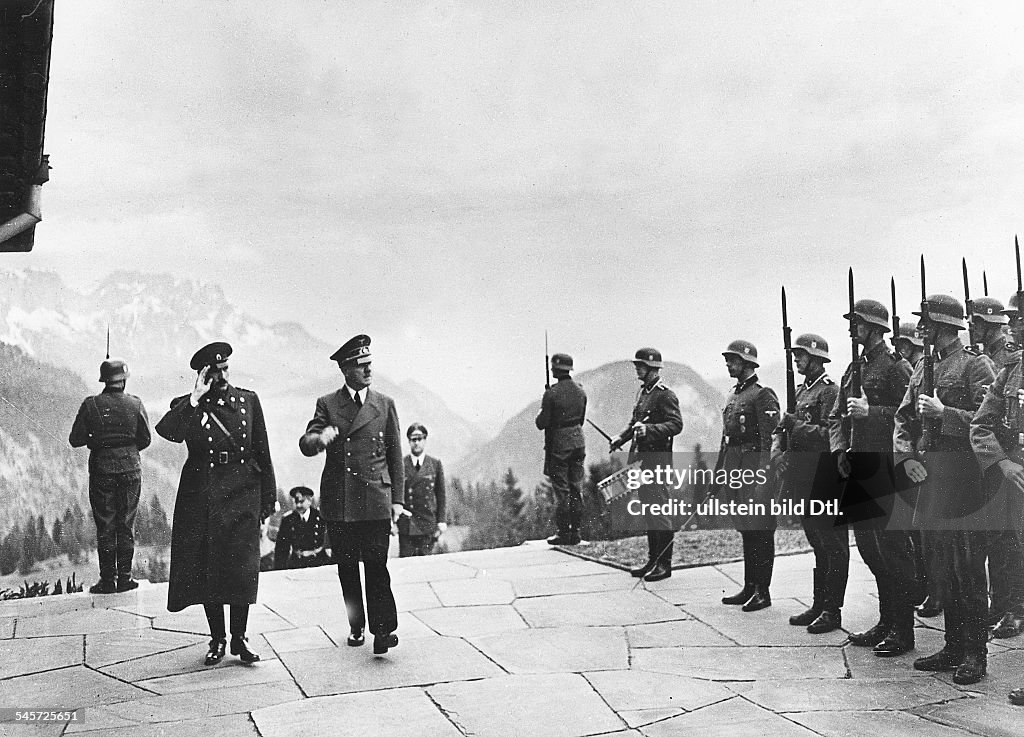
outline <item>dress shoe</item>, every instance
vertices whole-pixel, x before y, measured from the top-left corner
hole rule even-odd
[[[221,661],[225,657],[226,642],[222,639],[212,639],[209,644],[209,649],[205,657],[204,664],[208,666],[215,665]]]
[[[917,608],[916,612],[919,617],[926,618],[930,618],[935,617],[942,613],[943,609],[941,602],[931,597],[927,597],[923,603]]]
[[[809,625],[817,619],[821,613],[822,610],[820,606],[812,606],[800,614],[789,616],[789,624],[796,626],[805,626]]]
[[[547,538],[546,542],[551,545],[574,545],[579,544],[580,540],[578,535],[575,536],[570,533],[564,533],[560,532]]]
[[[362,629],[352,629],[346,641],[346,644],[351,647],[355,647],[362,646],[365,641],[364,633]]]
[[[1013,705],[1024,706],[1024,687],[1011,690],[1008,695],[1008,699]]]
[[[88,589],[91,594],[111,594],[117,592],[117,588],[114,580],[108,579],[102,579]]]
[[[374,636],[373,651],[374,654],[386,654],[390,648],[397,647],[398,643],[398,637],[394,632],[382,635],[379,634]]]
[[[899,633],[895,631],[891,631],[884,639],[875,646],[873,650],[875,655],[879,657],[893,657],[901,655],[914,649],[914,638],[913,634]]]
[[[137,589],[139,586],[138,582],[130,578],[118,578],[116,586],[116,591],[120,593]]]
[[[733,595],[724,597],[720,600],[723,604],[732,605],[739,605],[744,604],[751,599],[754,594],[754,586],[751,584],[746,584],[740,591]]]
[[[639,578],[646,576],[656,565],[656,561],[652,560],[648,560],[644,565],[630,570],[631,576]]]
[[[964,662],[964,656],[944,648],[933,655],[916,659],[913,664],[914,669],[921,671],[940,672],[947,672],[956,670],[959,665]]]
[[[662,562],[658,562],[647,574],[643,576],[643,580],[647,582],[655,582],[669,578],[672,574],[671,566]]]
[[[261,660],[260,656],[249,649],[246,643],[246,638],[242,637],[232,637],[230,645],[230,652],[234,655],[238,655],[240,659],[243,663],[250,664]]]
[[[1002,639],[1015,637],[1021,633],[1022,619],[1012,612],[1006,612],[993,628],[992,633],[993,637]]]
[[[889,629],[889,625],[879,622],[868,630],[860,633],[851,633],[849,637],[851,644],[864,647],[873,647],[882,641],[888,633]]]
[[[766,589],[762,591],[758,590],[753,595],[741,608],[743,612],[752,612],[767,608],[772,605],[770,594]]]
[[[976,683],[983,679],[986,675],[987,656],[983,655],[971,654],[965,657],[963,662],[957,668],[952,678],[953,682],[959,685],[968,685]]]
[[[819,616],[810,624],[806,628],[808,633],[813,634],[824,634],[840,628],[842,624],[841,614],[840,610],[823,610]]]

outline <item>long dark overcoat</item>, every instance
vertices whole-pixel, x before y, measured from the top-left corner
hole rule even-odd
[[[193,409],[188,394],[171,400],[171,408],[156,425],[156,432],[169,441],[186,443],[189,455],[182,470],[173,516],[168,609],[175,612],[193,604],[255,604],[257,594],[260,553],[259,547],[261,512],[272,510],[276,499],[276,484],[262,408],[255,392],[228,385],[223,392],[209,391]]]

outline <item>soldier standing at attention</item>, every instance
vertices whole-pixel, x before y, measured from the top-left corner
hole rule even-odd
[[[632,440],[627,462],[639,460],[644,470],[672,464],[673,437],[681,432],[683,425],[677,395],[662,382],[660,371],[663,365],[661,353],[653,348],[642,348],[635,352],[633,363],[637,378],[641,383],[629,425],[610,442],[609,453],[617,450],[628,440]],[[652,582],[671,577],[674,533],[671,518],[663,514],[656,514],[646,511],[645,516],[649,550],[647,563],[630,571],[631,575]],[[640,486],[638,497],[642,504],[664,505],[670,499],[666,484],[653,483]]]
[[[784,413],[780,425],[783,434],[774,436],[773,457],[782,451],[782,442],[785,437],[787,460],[783,483],[785,489],[808,504],[811,500],[832,501],[837,500],[840,489],[836,482],[837,476],[830,454],[827,421],[839,389],[827,374],[823,365],[830,361],[827,342],[821,336],[809,333],[797,336],[792,352],[797,371],[805,378],[796,395],[795,414]],[[806,627],[810,634],[823,634],[839,628],[849,572],[849,532],[845,526],[836,526],[832,518],[805,514],[801,520],[804,531],[814,553],[815,565],[813,572],[813,598],[811,608],[789,618],[790,625]]]
[[[424,453],[428,430],[421,423],[413,423],[406,431],[412,453],[404,457],[405,487],[405,509],[398,522],[400,557],[429,555],[435,543],[447,528],[446,517],[446,490],[444,472],[441,461]]]
[[[139,586],[131,577],[134,552],[134,524],[141,492],[141,451],[151,444],[151,436],[147,414],[140,399],[124,391],[129,372],[124,360],[108,358],[101,363],[99,381],[105,384],[104,392],[84,399],[75,420],[69,438],[71,447],[87,446],[90,450],[89,465],[89,496],[97,531],[97,546],[100,580],[90,588],[90,593],[101,594],[129,591]]]
[[[851,644],[872,647],[879,657],[899,655],[913,648],[913,611],[916,586],[912,539],[908,530],[886,530],[895,490],[893,459],[894,416],[905,394],[911,372],[910,363],[887,350],[882,335],[890,331],[888,309],[879,301],[863,299],[856,302],[853,312],[843,316],[854,321],[857,342],[862,348],[857,360],[861,374],[861,395],[851,395],[852,363],[845,372],[829,419],[830,445],[840,477],[845,480],[842,512],[854,526],[854,535],[859,552],[875,578],[879,600],[880,621],[867,631],[850,635]],[[851,514],[857,505],[878,512],[875,516]]]
[[[729,374],[737,382],[723,412],[723,436],[716,470],[725,470],[731,479],[748,470],[752,474],[768,468],[773,440],[773,432],[779,421],[780,407],[775,391],[760,385],[756,372],[759,365],[756,346],[748,341],[735,339],[722,354]],[[771,607],[770,587],[775,555],[774,538],[776,527],[775,517],[770,512],[765,514],[733,515],[733,524],[742,537],[744,556],[744,586],[738,593],[722,598],[722,604],[741,605],[744,613]],[[769,485],[743,483],[738,489],[729,484],[721,484],[715,492],[723,502],[768,504]]]
[[[989,503],[993,507],[998,500],[1002,508],[991,510],[995,518],[1013,519],[1019,526],[1024,519],[1021,507],[1024,494],[1024,399],[1024,375],[1020,358],[1001,370],[988,390],[980,407],[971,422],[970,440],[983,474],[990,487],[999,491]],[[1016,340],[1024,339],[1024,318],[1015,299],[1010,300],[1010,309],[1005,311],[1010,320],[1010,330]],[[1024,707],[1024,686],[1011,690],[1008,696],[1011,703]],[[1024,529],[1017,528],[1018,535],[1024,534]]]
[[[934,346],[934,396],[924,393],[925,365],[919,363],[912,376],[905,396],[895,416],[894,443],[895,462],[919,488],[914,518],[915,525],[929,529],[930,538],[938,545],[947,568],[942,573],[949,591],[945,604],[945,647],[936,654],[915,660],[914,669],[925,671],[954,671],[953,682],[963,685],[976,683],[985,676],[987,651],[985,552],[987,530],[949,529],[950,525],[984,505],[984,486],[969,441],[970,422],[994,376],[990,359],[965,350],[958,333],[967,328],[963,306],[953,297],[941,294],[927,297],[927,313],[919,313],[921,334]]]
[[[1024,615],[1024,557],[1017,531],[1011,528],[1003,530],[992,530],[989,535],[988,552],[988,569],[991,598],[989,623],[993,626],[992,633],[995,638],[1010,638],[1020,634]],[[1017,294],[1010,298],[1010,310],[1004,310],[1002,304],[994,298],[982,297],[974,300],[974,334],[978,343],[984,347],[984,353],[993,363],[993,369],[997,375],[1005,368],[1018,362],[1021,356],[1019,337],[1012,341],[1007,334],[1008,315],[1017,313]]]
[[[173,518],[167,610],[175,612],[194,604],[203,604],[212,637],[204,664],[213,665],[223,660],[226,643],[224,605],[230,605],[230,651],[245,663],[257,662],[261,657],[248,648],[245,635],[250,605],[256,602],[260,561],[260,524],[275,511],[277,487],[261,405],[255,392],[230,385],[228,360],[233,350],[227,342],[213,342],[196,351],[189,364],[198,373],[193,392],[173,399],[169,410],[156,425],[157,432],[168,441],[186,444],[189,454],[181,473]]]
[[[304,486],[291,488],[290,493],[296,508],[282,518],[275,543],[274,558],[274,570],[305,568],[319,566],[328,563],[326,552],[326,526],[318,510],[312,507],[313,490]]]
[[[546,540],[550,545],[578,545],[581,541],[580,532],[582,521],[582,485],[584,477],[585,442],[582,428],[585,418],[587,398],[583,388],[569,377],[573,367],[573,358],[567,354],[557,353],[552,356],[550,366],[557,383],[545,391],[535,425],[545,433],[545,451],[544,474],[549,477],[556,502],[555,515],[557,533]]]
[[[299,442],[300,452],[309,457],[327,451],[320,491],[321,511],[326,520],[350,625],[349,646],[362,646],[368,614],[369,629],[374,635],[373,653],[379,655],[398,645],[397,612],[387,565],[391,527],[402,514],[405,489],[403,460],[398,416],[392,399],[369,388],[372,381],[370,337],[358,334],[332,354],[346,380],[342,388],[317,399],[314,414]],[[363,604],[363,589],[359,566],[360,559],[364,566],[366,582],[366,609]]]
[[[945,549],[938,545],[931,537],[935,531],[915,529],[910,531],[914,545],[915,566],[920,589],[926,596],[917,609],[918,616],[925,618],[935,617],[942,613],[943,607],[942,602],[947,598],[945,573],[946,563],[942,558]],[[901,321],[899,328],[899,335],[894,338],[893,343],[898,355],[908,361],[912,368],[916,368],[924,353],[924,343],[914,322]]]

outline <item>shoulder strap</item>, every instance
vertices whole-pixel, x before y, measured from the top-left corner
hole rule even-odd
[[[230,446],[235,449],[236,445],[233,437],[229,431],[226,428],[220,419],[211,411],[209,415],[211,419],[225,435],[225,439]]]

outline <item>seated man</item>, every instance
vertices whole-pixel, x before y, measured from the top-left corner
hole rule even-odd
[[[313,490],[307,487],[301,486],[289,490],[296,509],[282,518],[275,545],[274,562],[274,570],[313,567],[326,564],[330,561],[324,551],[326,527],[318,510],[312,507]]]

